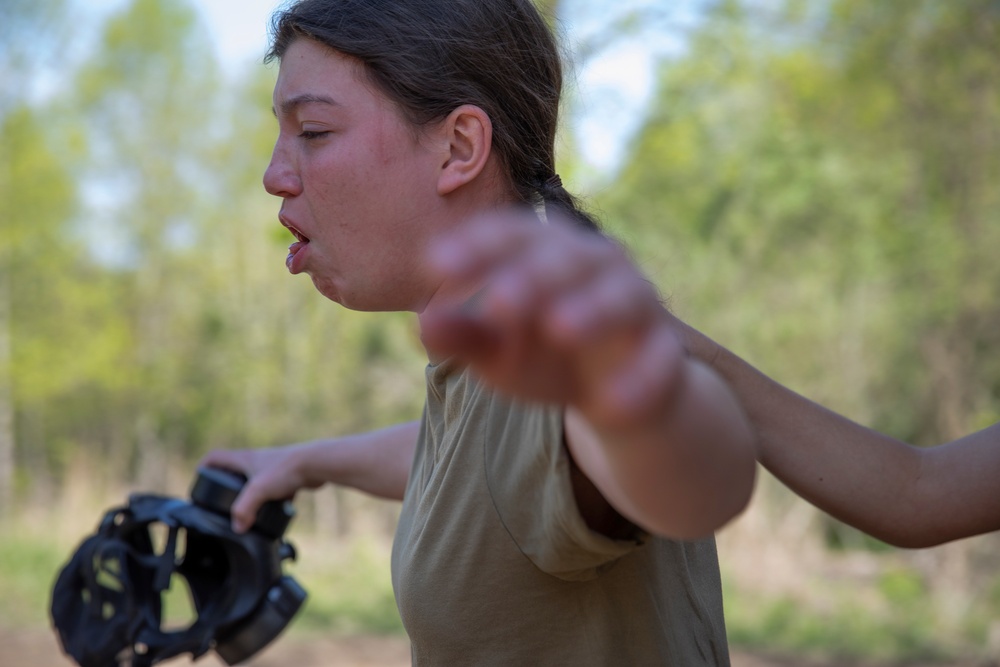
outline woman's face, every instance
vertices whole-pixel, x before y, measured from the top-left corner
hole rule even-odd
[[[365,81],[361,63],[308,38],[294,41],[283,55],[272,99],[279,125],[279,136],[263,180],[266,191],[283,199],[279,219],[296,235],[286,262],[291,274],[308,273],[321,294],[347,307],[359,310],[416,310],[432,287],[428,285],[420,261],[429,237],[442,229],[441,201],[436,188],[441,158],[388,99]]]

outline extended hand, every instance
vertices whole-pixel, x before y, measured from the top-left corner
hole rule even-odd
[[[263,449],[215,450],[208,453],[202,460],[200,465],[227,469],[245,474],[248,480],[231,508],[233,527],[237,532],[245,532],[254,522],[258,511],[263,503],[270,500],[291,499],[299,489],[309,486],[300,471],[298,448],[290,446]]]
[[[432,355],[456,357],[469,364],[483,379],[509,394],[526,399],[574,406],[595,423],[621,424],[643,416],[650,409],[662,410],[665,396],[675,391],[683,351],[655,289],[637,269],[620,246],[604,236],[581,229],[559,218],[543,224],[530,214],[514,212],[482,218],[443,238],[431,249],[430,263],[446,284],[481,285],[473,298],[461,302],[433,301],[421,315],[423,341]]]

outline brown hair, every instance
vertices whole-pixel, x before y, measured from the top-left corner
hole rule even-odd
[[[555,174],[555,141],[562,84],[562,64],[553,34],[531,0],[300,0],[274,14],[271,24],[272,42],[264,62],[280,59],[295,38],[306,37],[360,60],[374,85],[396,103],[415,126],[442,120],[457,107],[467,103],[482,108],[493,124],[493,147],[521,202],[557,208],[587,228],[598,229],[594,218],[580,209],[577,200],[564,189]]]

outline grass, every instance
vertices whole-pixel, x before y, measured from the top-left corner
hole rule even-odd
[[[988,636],[996,633],[1000,616],[1000,575],[987,585],[973,608],[969,608],[958,621],[944,622],[922,577],[907,568],[889,568],[860,595],[858,587],[823,581],[801,595],[774,596],[745,590],[727,580],[725,588],[726,618],[730,644],[736,648],[806,657],[928,663],[949,658],[981,657],[985,654]],[[307,602],[288,630],[294,634],[403,634],[391,586],[389,544],[385,538],[366,537],[337,541],[292,533],[288,536],[298,550],[298,559],[284,567],[308,592]],[[45,522],[34,521],[30,527],[0,524],[0,624],[8,628],[48,627],[50,594],[55,578],[83,536],[60,536],[56,527],[47,532]],[[166,599],[167,616],[183,618],[191,609],[183,598],[184,586],[176,585]]]
[[[882,576],[868,595],[859,595],[857,590],[849,586],[822,585],[802,596],[771,596],[747,592],[730,585],[725,590],[727,634],[732,647],[817,659],[870,660],[898,663],[918,662],[924,664],[960,659],[982,657],[985,653],[985,632],[981,614],[970,609],[958,625],[945,620],[916,574],[903,570],[891,570]]]
[[[303,608],[295,618],[289,630],[304,633],[319,631],[346,634],[390,634],[403,632],[391,586],[388,547],[373,540],[360,539],[341,545],[292,537],[300,558],[295,562],[285,564],[285,572],[295,578],[307,591],[308,597]],[[3,524],[0,529],[0,624],[8,628],[43,627],[50,625],[49,608],[53,586],[61,569],[68,561],[83,535],[70,544],[65,537],[46,534],[40,530]],[[194,614],[183,578],[173,576],[169,591],[164,594],[164,629],[178,629],[193,620]]]
[[[49,609],[52,587],[59,571],[68,559],[70,555],[57,540],[3,530],[0,535],[0,622],[9,627],[36,627],[49,625]]]
[[[934,636],[920,631],[919,626],[885,619],[857,605],[847,604],[825,611],[806,608],[801,602],[785,598],[753,601],[730,597],[727,603],[727,628],[731,645],[743,648],[819,658],[884,660],[904,662],[913,660],[938,661],[952,657],[951,652],[940,645]]]

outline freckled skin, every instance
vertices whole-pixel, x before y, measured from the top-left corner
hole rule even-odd
[[[359,310],[415,310],[429,289],[418,261],[430,237],[445,224],[435,184],[441,158],[418,138],[393,104],[364,80],[360,63],[309,39],[299,39],[290,46],[282,61],[274,93],[274,106],[279,123],[279,135],[263,182],[268,192],[282,198],[281,218],[310,240],[301,251],[302,271],[310,275],[319,292],[346,307]],[[304,97],[328,99],[332,102],[309,101],[289,107],[289,101]]]

